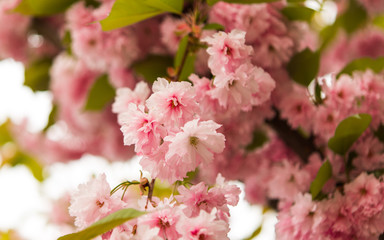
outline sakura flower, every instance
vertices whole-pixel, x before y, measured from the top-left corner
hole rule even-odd
[[[252,52],[252,47],[245,45],[245,32],[238,30],[234,30],[230,33],[220,32],[216,33],[211,37],[207,37],[202,40],[206,42],[211,46],[206,50],[210,56],[208,61],[208,65],[214,75],[233,73],[239,65],[249,60],[249,56]]]
[[[141,82],[137,83],[134,90],[132,91],[131,89],[127,88],[121,88],[117,89],[116,94],[115,101],[113,105],[112,106],[112,110],[113,112],[118,114],[122,113],[126,110],[127,110],[130,103],[133,103],[137,105],[144,105],[145,101],[148,97],[150,93],[150,90],[148,86],[145,82]]]
[[[195,90],[190,83],[186,82],[173,82],[169,83],[166,79],[162,78],[158,78],[156,82],[154,82],[152,89],[154,93],[147,99],[146,104],[150,112],[162,123],[172,126],[177,126],[182,125],[186,122],[192,119],[198,110],[198,106],[195,100]]]
[[[167,204],[168,203],[161,202],[158,207],[154,209],[154,211],[143,216],[138,219],[138,226],[143,225],[149,226],[151,228],[159,228],[158,236],[159,236],[165,239],[180,239],[180,232],[176,228],[178,222],[180,218],[181,213],[179,208],[175,206]]]
[[[162,240],[163,238],[159,236],[159,228],[155,227],[150,228],[148,225],[136,225],[137,227],[133,232],[135,233],[132,233],[133,228],[130,232],[128,231],[121,231],[121,228],[116,228],[113,230],[109,240],[158,240]]]
[[[228,224],[221,220],[215,220],[215,211],[208,213],[202,210],[197,217],[193,218],[189,218],[185,217],[181,218],[177,225],[177,229],[182,235],[181,239],[188,240],[198,240],[202,239],[209,240],[229,240],[227,233],[229,232],[229,228]]]
[[[135,144],[135,151],[139,154],[149,154],[156,150],[159,146],[162,139],[166,134],[165,128],[150,114],[145,113],[143,105],[137,106],[131,102],[126,112],[122,113],[119,117],[119,121],[122,125],[121,130],[124,136],[124,144],[127,145]]]
[[[208,191],[208,187],[202,182],[193,186],[189,189],[183,186],[179,186],[178,189],[180,195],[175,196],[175,198],[186,206],[183,210],[184,214],[188,217],[195,217],[199,215],[200,210],[203,210],[209,213],[211,212],[213,208],[217,208],[222,207],[226,204],[226,200],[223,194],[216,192]]]
[[[88,226],[94,222],[108,215],[113,212],[118,210],[124,207],[124,202],[120,200],[119,196],[113,195],[109,195],[111,190],[109,185],[106,180],[106,175],[102,174],[96,178],[91,180],[84,184],[79,185],[77,191],[72,194],[71,200],[71,204],[69,210],[70,215],[75,217],[75,225],[80,228],[84,228]]]
[[[166,155],[166,158],[169,159],[175,156],[179,157],[183,162],[190,163],[197,167],[198,164],[202,161],[207,164],[213,160],[213,153],[218,153],[222,152],[225,146],[225,138],[223,134],[215,132],[221,125],[214,122],[212,120],[199,122],[199,118],[188,122],[181,128],[182,131],[178,133],[174,136],[168,136],[164,138],[164,141],[170,142],[169,149]]]

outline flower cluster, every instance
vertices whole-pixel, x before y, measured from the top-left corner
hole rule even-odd
[[[120,240],[125,239],[228,239],[230,206],[235,206],[239,200],[240,189],[223,179],[242,181],[245,186],[245,199],[252,204],[263,204],[278,211],[277,239],[378,239],[384,231],[383,179],[384,167],[384,34],[381,14],[384,8],[381,0],[342,0],[334,3],[336,19],[333,24],[326,18],[329,1],[321,1],[320,13],[300,1],[279,1],[254,4],[233,4],[228,1],[144,1],[98,0],[76,1],[62,9],[63,14],[34,12],[37,8],[23,9],[26,0],[2,0],[0,4],[0,20],[15,23],[0,25],[0,58],[11,57],[26,64],[26,74],[45,71],[46,79],[33,90],[49,90],[53,93],[54,125],[37,134],[25,131],[25,123],[13,129],[14,138],[21,150],[40,157],[45,163],[62,162],[78,159],[86,153],[110,159],[126,161],[136,154],[142,168],[151,179],[123,183],[111,191],[104,174],[79,186],[70,199],[69,214],[75,218],[74,226],[85,231],[90,225],[123,209],[132,208],[145,213],[103,233],[102,239]],[[154,194],[155,186],[160,180],[170,184],[166,197]],[[54,222],[70,224],[70,216],[58,212]],[[132,185],[139,185],[142,195],[137,194]],[[24,84],[34,87],[34,80]]]

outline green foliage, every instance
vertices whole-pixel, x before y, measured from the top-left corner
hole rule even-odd
[[[261,147],[264,143],[268,141],[268,138],[266,134],[262,131],[258,129],[253,132],[253,138],[251,142],[245,148],[246,150],[250,152],[258,148],[259,147]]]
[[[98,111],[103,109],[106,105],[107,104],[112,101],[115,95],[115,90],[110,84],[107,75],[103,75],[97,79],[91,88],[88,94],[88,98],[84,108],[84,110],[94,111]]]
[[[334,152],[340,155],[345,155],[353,144],[369,126],[372,118],[369,114],[357,114],[347,118],[340,122],[336,129],[334,136],[328,141],[328,147]]]
[[[167,68],[172,66],[172,58],[168,56],[153,55],[149,55],[144,60],[134,63],[132,67],[136,74],[141,76],[142,77],[148,82],[152,84],[158,77],[162,77],[167,76]]]
[[[367,13],[365,9],[361,4],[356,1],[358,0],[349,0],[349,5],[347,9],[341,17],[341,23],[343,27],[347,32],[348,33],[352,33],[365,24],[368,18]]]
[[[311,21],[313,16],[316,11],[312,9],[308,8],[304,6],[298,5],[288,5],[287,7],[283,8],[281,12],[288,19],[292,21],[298,20],[305,21]]]
[[[195,65],[196,55],[193,53],[188,53],[186,60],[181,71],[181,73],[179,77],[179,81],[186,81],[190,75],[191,74],[194,72],[195,72]]]
[[[52,59],[41,59],[32,63],[25,69],[24,76],[25,78],[24,85],[29,87],[34,91],[41,91],[48,90],[49,86],[49,82],[50,78],[49,71],[52,64]]]
[[[307,48],[306,49],[292,57],[290,62],[288,64],[287,69],[292,79],[296,82],[306,87],[310,84],[310,83],[317,75],[319,67],[319,60],[320,56],[319,52],[313,52]]]
[[[217,23],[208,23],[210,24],[206,24],[203,28],[205,30],[213,30],[224,31],[225,29],[226,28],[222,25]]]
[[[181,14],[183,7],[184,1],[180,0],[143,0],[144,4],[155,8],[161,10],[177,14]]]
[[[184,55],[187,50],[188,42],[189,38],[188,34],[187,36],[185,36],[180,40],[178,50],[175,56],[174,61],[174,65],[175,69],[181,65],[182,61]]]
[[[63,46],[66,51],[69,55],[72,55],[72,46],[71,48],[72,41],[72,37],[70,31],[66,31],[62,39],[61,40]]]
[[[57,105],[53,105],[51,111],[49,115],[47,124],[43,130],[44,131],[45,131],[56,122],[56,118],[58,110],[58,106]]]
[[[129,208],[127,209],[121,209],[94,223],[92,225],[85,229],[76,233],[69,234],[61,237],[57,240],[86,240],[91,239],[104,233],[124,223],[125,222],[143,215],[147,213],[140,211],[135,209]]]
[[[189,36],[187,35],[181,39],[178,50],[174,59],[174,68],[177,69],[181,67],[182,67],[180,75],[178,80],[183,81],[187,80],[187,79],[191,73],[193,73],[195,69],[195,64],[196,56],[193,52],[192,53],[188,47]],[[183,58],[185,57],[184,64],[183,62]]]
[[[10,165],[12,166],[23,165],[27,167],[31,172],[35,178],[36,179],[41,182],[44,180],[43,169],[43,167],[39,161],[33,157],[21,152],[18,152],[9,162]]]
[[[220,1],[226,2],[229,3],[246,4],[262,3],[266,3],[278,1],[279,0],[207,0],[208,5],[212,6],[213,5]]]
[[[251,240],[258,236],[261,232],[262,228],[262,225],[261,225],[256,229],[255,229],[253,233],[248,237],[243,240]]]
[[[380,15],[378,16],[373,19],[373,24],[383,29],[384,29],[384,15]]]
[[[144,20],[166,12],[170,12],[174,13],[181,14],[182,9],[184,0],[143,0],[139,1],[129,0],[116,0],[108,17],[100,21],[103,30],[107,31],[127,26]]]
[[[70,6],[74,3],[78,1],[79,0],[22,0],[18,6],[14,9],[15,12],[20,13],[25,15],[40,16],[47,16],[63,12]]]
[[[21,164],[26,166],[30,170],[33,175],[38,181],[44,181],[43,172],[43,167],[38,160],[29,155],[26,154],[21,151],[18,146],[14,142],[10,130],[12,124],[10,120],[8,120],[1,125],[0,126],[0,151],[3,151],[9,152],[0,164],[0,167],[5,164],[8,164],[12,166],[16,166]],[[5,151],[4,148],[9,149]]]
[[[343,74],[347,74],[351,76],[354,71],[365,71],[366,69],[370,69],[374,71],[376,73],[380,73],[384,68],[384,57],[381,57],[374,59],[367,57],[362,58],[356,59],[347,64],[337,75],[337,77],[338,77]]]
[[[320,168],[316,176],[316,177],[311,184],[310,188],[310,192],[312,196],[312,199],[316,199],[317,195],[318,196],[322,189],[324,185],[332,176],[332,166],[328,160],[324,162]]]
[[[2,124],[0,126],[0,146],[8,142],[14,141],[12,139],[12,137],[9,131],[9,128],[11,124],[11,122],[9,119]]]

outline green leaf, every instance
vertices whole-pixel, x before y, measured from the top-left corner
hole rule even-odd
[[[313,52],[307,48],[306,49],[298,53],[294,56],[292,58],[288,64],[287,69],[290,75],[294,81],[306,87],[310,84],[310,83],[317,75],[319,67],[319,60],[320,56],[319,52]]]
[[[86,240],[91,239],[108,231],[124,223],[125,222],[143,215],[147,213],[130,208],[126,209],[121,209],[94,223],[92,225],[85,229],[76,233],[69,234],[61,237],[57,240]]]
[[[262,131],[258,129],[253,132],[253,137],[252,142],[245,147],[246,150],[250,152],[262,146],[268,139],[267,135]]]
[[[72,46],[71,48],[72,42],[72,37],[70,31],[66,31],[61,41],[63,46],[66,50],[66,52],[69,54],[67,55],[72,55]]]
[[[262,225],[261,225],[256,229],[255,229],[253,233],[248,237],[243,240],[251,240],[258,236],[261,232],[262,228]]]
[[[176,13],[177,14],[181,14],[183,9],[184,1],[182,0],[142,0],[144,4],[145,4],[151,7],[168,12]]]
[[[357,114],[347,118],[340,122],[336,129],[334,136],[328,141],[328,147],[334,152],[341,155],[345,155],[353,144],[369,126],[372,118],[369,114]]]
[[[21,164],[26,166],[31,172],[35,178],[36,179],[41,182],[44,180],[43,171],[43,167],[39,161],[31,156],[28,155],[21,152],[18,152],[15,157],[11,160],[9,162],[11,165],[12,166],[20,165]]]
[[[192,53],[189,53],[186,59],[180,74],[179,79],[181,81],[186,81],[190,75],[191,74],[194,72],[195,72],[195,65],[196,55]]]
[[[175,56],[174,61],[174,65],[175,69],[180,66],[181,62],[186,50],[188,43],[189,36],[187,35],[180,40],[178,50]]]
[[[147,58],[141,61],[137,62],[132,65],[132,69],[134,70],[136,74],[142,76],[147,82],[152,83],[159,77],[163,77],[167,76],[167,68],[172,66],[172,58],[168,56],[153,55],[149,55]]]
[[[381,57],[374,59],[367,57],[366,57],[354,60],[349,63],[337,74],[337,78],[343,74],[347,74],[351,76],[354,71],[365,71],[366,69],[370,69],[374,71],[376,73],[380,73],[384,68],[384,57]]]
[[[282,14],[288,19],[292,21],[298,20],[310,22],[313,16],[316,11],[312,9],[302,6],[295,5],[293,6],[288,6],[282,9]]]
[[[374,133],[374,134],[380,141],[384,143],[384,125],[382,124],[380,124],[378,128]]]
[[[48,90],[49,86],[49,82],[50,78],[49,71],[52,64],[52,59],[41,59],[39,60],[34,62],[27,67],[24,74],[25,78],[24,85],[29,87],[34,91],[41,91]]]
[[[220,1],[226,2],[229,3],[246,4],[262,3],[266,3],[278,1],[279,0],[207,0],[208,5],[212,6],[213,5]]]
[[[44,131],[48,130],[49,127],[53,125],[56,121],[57,111],[58,113],[58,106],[53,104],[52,109],[49,115],[47,124],[43,130]]]
[[[206,24],[203,28],[205,30],[213,30],[224,31],[225,29],[226,28],[222,25],[217,23],[208,23],[210,24]]]
[[[380,15],[378,16],[373,19],[373,24],[383,29],[384,29],[384,15]]]
[[[221,0],[207,0],[207,4],[211,6],[215,4]]]
[[[102,110],[105,106],[107,104],[112,101],[115,95],[115,90],[110,84],[107,75],[103,75],[97,79],[91,88],[89,92],[87,102],[85,105],[84,110],[97,111]]]
[[[2,145],[8,142],[12,142],[13,140],[9,130],[11,124],[12,124],[10,120],[8,118],[4,123],[0,125],[0,145]]]
[[[149,6],[143,3],[145,1],[127,0],[116,0],[108,17],[100,21],[103,30],[106,31],[112,30],[130,25],[158,15],[164,13],[165,11],[160,9]]]
[[[312,196],[312,199],[316,199],[317,195],[318,196],[322,189],[324,185],[332,176],[332,167],[329,161],[328,160],[324,162],[320,168],[316,176],[316,177],[311,184],[310,188],[310,192]]]
[[[368,18],[367,13],[365,9],[361,4],[356,1],[358,0],[349,0],[349,5],[347,9],[341,17],[341,21],[342,25],[347,32],[348,33],[352,33],[366,23]]]
[[[70,6],[78,0],[26,0],[22,0],[19,5],[15,8],[14,7],[13,11],[26,15],[39,16],[46,16],[55,14],[63,12]]]
[[[332,41],[337,35],[338,32],[341,26],[341,20],[339,16],[333,24],[324,28],[319,32],[319,36],[321,37],[322,41],[322,43],[319,49],[320,52],[322,52]]]

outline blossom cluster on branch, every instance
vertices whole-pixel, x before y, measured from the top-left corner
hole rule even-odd
[[[48,90],[53,93],[53,108],[48,126],[39,133],[28,133],[24,126],[5,126],[12,137],[0,145],[13,140],[18,152],[39,158],[37,162],[46,165],[80,159],[85,153],[101,156],[111,161],[128,161],[134,155],[140,156],[140,164],[147,177],[123,182],[111,190],[105,175],[99,175],[56,203],[55,208],[68,208],[69,212],[56,210],[51,218],[56,224],[69,225],[79,231],[59,238],[63,240],[100,238],[113,240],[138,239],[152,240],[165,239],[228,239],[230,213],[228,206],[236,206],[239,200],[240,189],[226,180],[236,180],[244,183],[246,201],[267,206],[278,212],[276,239],[379,239],[384,232],[384,88],[384,4],[379,0],[321,0],[311,1],[289,0],[206,0],[153,0],[149,1],[113,0],[74,0],[51,4],[45,0],[0,0],[0,19],[13,23],[0,26],[0,57],[11,57],[26,64],[25,84],[36,91]],[[330,24],[322,16],[329,5],[334,7],[335,20]],[[160,194],[157,186],[165,182],[169,185]],[[3,150],[3,162],[12,164],[12,157],[6,158]]]

